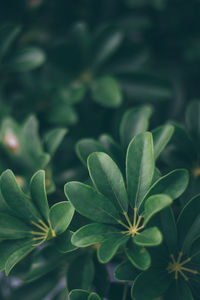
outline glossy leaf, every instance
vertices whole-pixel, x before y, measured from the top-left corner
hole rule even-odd
[[[145,196],[143,202],[144,203],[151,195],[160,194],[165,194],[172,198],[173,200],[179,197],[185,190],[188,184],[189,180],[189,175],[187,170],[183,169],[178,169],[171,172],[157,180],[148,191]]]
[[[114,161],[105,153],[100,152],[96,152],[91,154],[88,158],[88,167],[91,179],[98,191],[100,192],[111,200],[118,210],[122,212],[127,212],[128,208],[128,199],[124,182],[123,177],[120,170]]]
[[[112,259],[112,258],[116,253],[120,246],[125,244],[128,240],[129,238],[128,236],[118,232],[119,233],[113,233],[107,236],[107,237],[101,244],[98,248],[97,253],[98,258],[101,263],[106,263]]]
[[[126,172],[128,189],[128,193],[129,197],[132,207],[136,206],[137,207],[140,205],[143,198],[150,186],[153,178],[154,172],[154,162],[153,143],[152,134],[148,132],[144,132],[139,134],[133,138],[129,145],[127,150],[126,165]]]
[[[154,154],[156,160],[160,154],[166,146],[170,140],[172,136],[174,131],[174,127],[171,125],[163,125],[165,126],[161,126],[153,130],[152,132],[154,144]]]
[[[82,227],[74,233],[71,240],[74,245],[78,247],[86,247],[97,243],[101,243],[106,237],[108,235],[111,233],[115,232],[118,230],[116,228],[109,225],[97,223],[92,223]]]
[[[164,194],[157,194],[159,195],[154,195],[149,197],[145,202],[144,207],[144,221],[143,225],[145,226],[154,215],[166,207],[172,204],[172,199],[168,196]]]
[[[28,226],[23,222],[19,219],[8,214],[2,213],[0,213],[0,239],[20,239],[28,237],[32,236],[31,235],[30,231],[31,233],[32,228]]]
[[[30,184],[31,194],[31,198],[33,202],[43,217],[47,220],[49,219],[49,209],[47,197],[46,193],[45,182],[45,171],[41,170],[40,170],[34,174],[31,180]]]
[[[21,218],[29,222],[30,224],[31,220],[37,219],[41,217],[39,213],[34,206],[28,197],[23,193],[18,184],[14,175],[11,170],[5,170],[7,171],[3,172],[0,178],[0,186],[3,197],[6,203],[12,211],[19,215],[20,217]]]
[[[143,247],[137,245],[130,241],[125,249],[125,252],[128,258],[133,265],[138,269],[143,271],[148,269],[150,267],[151,263],[151,258],[149,252]]]
[[[115,207],[110,200],[98,192],[93,188],[87,185],[77,182],[70,182],[65,185],[65,192],[66,196],[70,201],[78,212],[84,216],[96,222],[111,224],[116,224],[120,219],[119,214]]]
[[[117,81],[117,80],[110,76],[107,76],[107,75],[94,80],[91,84],[92,99],[96,102],[106,107],[112,107],[114,108],[119,106],[122,102],[122,95],[120,87]]]
[[[106,152],[103,146],[98,142],[93,139],[87,138],[79,140],[77,144],[76,145],[76,152],[80,160],[86,165],[87,165],[87,159],[89,155],[93,152]]]
[[[71,203],[67,201],[62,201],[64,202],[60,202],[53,205],[50,210],[49,215],[50,222],[52,227],[55,232],[56,235],[58,235],[64,232],[68,227],[71,222],[72,219],[74,214],[74,209]]]
[[[120,125],[120,140],[124,147],[127,147],[129,143],[135,135],[136,135],[147,130],[148,128],[149,123],[149,119],[152,113],[152,108],[153,107],[145,105],[147,106],[141,106],[134,108],[128,110],[123,116]]]
[[[88,300],[89,292],[79,289],[76,289],[72,291],[69,294],[69,300]]]
[[[162,235],[158,228],[156,227],[152,227],[148,228],[143,231],[138,235],[137,235],[134,237],[133,238],[134,243],[138,244],[137,245],[146,247],[151,246],[155,246],[159,245],[162,241]]]

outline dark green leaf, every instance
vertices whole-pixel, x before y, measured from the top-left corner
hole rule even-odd
[[[102,263],[106,263],[112,259],[112,258],[116,253],[120,246],[125,244],[128,240],[129,238],[130,237],[119,232],[117,233],[113,233],[109,234],[107,238],[102,242],[97,251],[97,255],[100,262]]]
[[[43,217],[47,220],[49,220],[49,209],[47,197],[46,193],[45,182],[45,171],[41,170],[40,170],[34,174],[31,180],[30,185],[31,194],[31,198],[36,207]]]
[[[120,136],[121,142],[125,148],[127,147],[129,143],[135,135],[136,135],[147,130],[148,128],[149,123],[149,119],[152,113],[152,108],[153,107],[145,105],[147,106],[141,106],[134,108],[128,110],[123,116],[120,125]]]
[[[117,231],[117,229],[116,228],[109,225],[97,223],[93,223],[84,226],[75,232],[72,237],[72,242],[75,246],[80,247],[86,247],[97,243],[101,243],[106,237],[109,234]]]
[[[91,84],[92,99],[103,106],[108,107],[112,107],[114,108],[119,106],[122,102],[122,95],[120,87],[117,81],[117,80],[110,76],[103,76],[93,81]]]
[[[144,204],[146,200],[146,199],[150,197],[151,195],[160,194],[165,194],[172,198],[173,200],[179,197],[185,190],[188,184],[189,180],[189,175],[187,170],[183,169],[178,169],[171,172],[157,180],[148,191],[145,196],[143,202]]]
[[[133,299],[138,300],[153,300],[158,297],[163,295],[163,294],[167,289],[170,283],[169,276],[167,272],[162,272],[164,271],[151,269],[147,271],[140,274],[136,279],[132,287],[132,295]],[[168,298],[171,299],[173,298]]]
[[[200,105],[200,101],[192,101],[188,106],[186,112],[186,124],[192,136],[196,142],[200,143],[200,125],[199,121]]]
[[[132,207],[139,207],[144,196],[148,190],[151,184],[153,178],[154,172],[154,162],[153,143],[152,134],[149,132],[145,132],[139,134],[133,138],[129,145],[127,151],[126,164],[126,168],[128,191],[129,199],[130,199]]]
[[[71,222],[72,219],[74,214],[74,209],[71,203],[67,201],[62,201],[64,202],[60,202],[53,205],[50,210],[49,215],[51,225],[56,235],[62,234],[68,227]]]
[[[143,271],[148,269],[150,267],[151,263],[151,258],[149,253],[145,248],[138,246],[131,241],[130,241],[125,249],[126,254],[131,263],[138,269]]]
[[[166,146],[170,140],[172,136],[174,131],[174,127],[171,125],[163,125],[165,126],[161,126],[153,130],[152,132],[154,144],[154,154],[156,160],[160,154]]]
[[[47,149],[48,153],[52,154],[50,155],[54,155],[54,154],[61,143],[64,137],[68,131],[67,129],[63,128],[55,128],[57,129],[53,129],[46,134],[45,137],[45,142]]]
[[[180,279],[180,280],[173,281],[168,290],[164,296],[164,300],[169,300],[167,299],[176,300],[194,300],[193,296],[192,295],[191,291],[188,285],[184,280]]]
[[[68,290],[71,291],[71,290],[79,288],[87,290],[90,289],[94,278],[94,271],[95,273],[93,261],[91,256],[87,254],[83,254],[72,261],[69,266],[67,272],[67,282]]]
[[[55,245],[58,251],[62,253],[65,253],[73,251],[77,249],[78,248],[71,243],[71,239],[73,232],[72,232],[68,230],[66,231],[60,235],[55,239]]]
[[[101,300],[101,298],[99,297],[100,296],[93,292],[89,295],[87,300]]]
[[[159,195],[154,195],[149,197],[145,202],[144,207],[144,221],[143,225],[145,226],[154,215],[163,209],[168,206],[172,203],[172,199],[167,195],[163,194],[157,194]]]
[[[177,229],[175,220],[172,208],[170,207],[168,207],[163,210],[159,213],[161,223],[159,227],[160,228],[163,235],[164,240],[171,254],[172,253],[175,251],[173,250],[177,248]]]
[[[0,213],[0,239],[20,239],[28,237],[31,237],[31,232],[32,228],[28,226],[23,222],[21,220],[17,218],[4,213]]]
[[[124,281],[134,281],[135,277],[139,274],[140,271],[136,268],[135,268],[131,262],[127,260],[128,261],[124,261],[117,266],[114,271],[114,275],[117,280]]]
[[[95,186],[98,190],[100,192],[111,200],[118,210],[122,212],[127,212],[128,208],[128,199],[124,182],[123,177],[120,170],[116,164],[106,153],[100,152],[96,152],[91,154],[88,158],[88,167],[91,179]]]
[[[76,289],[74,290],[69,293],[69,300],[87,300],[89,295],[89,292],[79,289]]]
[[[155,246],[159,245],[162,241],[162,235],[158,228],[156,227],[152,227],[148,228],[143,231],[138,235],[137,235],[134,237],[133,238],[134,243],[138,244],[137,245],[146,247],[149,246]]]
[[[79,140],[77,144],[76,145],[76,152],[80,160],[86,165],[87,165],[87,159],[89,155],[93,152],[106,152],[103,146],[98,142],[93,139],[87,138]]]
[[[28,197],[23,193],[18,184],[14,175],[11,170],[5,170],[7,171],[3,172],[0,178],[0,186],[3,197],[5,201],[11,210],[20,216],[20,218],[26,220],[29,224],[32,220],[36,219],[41,218],[41,217],[39,213],[34,206]]]
[[[101,194],[91,187],[87,185],[77,182],[70,182],[65,185],[65,193],[67,197],[71,202],[77,211],[84,216],[92,220],[97,222],[111,224],[115,224],[119,222],[120,218],[119,214],[115,207],[110,200]]]
[[[21,30],[21,26],[13,24],[5,24],[7,25],[3,25],[0,29],[0,58],[4,56],[9,49],[9,48],[16,38],[20,32]]]

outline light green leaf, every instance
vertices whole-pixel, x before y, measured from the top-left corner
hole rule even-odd
[[[51,225],[56,235],[62,234],[68,227],[71,222],[72,219],[74,214],[74,209],[71,203],[67,201],[63,201],[55,204],[50,208],[49,217]]]
[[[154,195],[149,197],[145,202],[144,207],[144,221],[143,225],[145,226],[154,215],[166,207],[172,204],[172,200],[168,195],[162,194],[157,194],[159,195]]]
[[[105,153],[100,152],[96,152],[91,154],[88,158],[88,165],[89,173],[93,183],[97,189],[101,193],[111,200],[118,210],[122,212],[127,212],[128,208],[128,199],[124,182],[123,177],[120,170],[114,161]]]
[[[129,197],[132,207],[138,207],[141,203],[144,196],[148,190],[151,184],[153,178],[154,172],[154,162],[153,143],[152,134],[149,132],[145,132],[139,134],[133,138],[129,145],[127,150],[126,163],[126,173],[128,189],[128,193]]]
[[[119,214],[115,207],[110,200],[97,191],[93,188],[87,185],[83,184],[79,182],[70,182],[65,185],[65,195],[70,201],[78,212],[84,216],[96,222],[111,224],[115,224],[119,222],[120,218]]]

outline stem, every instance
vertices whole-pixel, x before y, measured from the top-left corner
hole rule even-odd
[[[122,300],[126,300],[128,288],[128,284],[127,283],[124,287]]]
[[[132,227],[132,225],[129,218],[127,213],[125,212],[124,211],[124,215],[126,219],[126,220],[130,227]]]

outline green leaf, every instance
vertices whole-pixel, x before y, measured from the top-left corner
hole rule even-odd
[[[101,300],[100,296],[93,292],[88,296],[88,299],[86,300]]]
[[[156,160],[160,154],[166,146],[170,140],[172,136],[174,131],[174,127],[171,125],[163,125],[165,126],[161,126],[153,130],[152,132],[154,144],[154,156]]]
[[[8,276],[11,271],[18,262],[19,262],[35,248],[35,246],[33,246],[33,242],[31,240],[30,244],[20,248],[11,254],[6,262],[5,267],[5,272],[7,276]]]
[[[126,111],[122,118],[120,125],[120,138],[121,142],[125,148],[126,148],[134,136],[138,134],[147,130],[148,128],[149,123],[149,119],[152,114],[152,110],[153,111],[151,106],[145,105],[146,106],[141,106],[134,108],[130,109]]]
[[[110,200],[98,192],[93,188],[87,185],[83,184],[79,182],[70,182],[65,185],[65,195],[70,201],[78,212],[82,215],[96,222],[111,224],[115,224],[119,222],[120,218],[119,214],[115,207]]]
[[[44,62],[46,59],[45,54],[41,49],[32,47],[29,47],[18,50],[16,53],[13,54],[11,59],[8,62],[8,67],[11,71],[20,72],[24,72],[29,71],[41,66]]]
[[[159,194],[165,194],[172,198],[173,200],[179,197],[185,190],[188,184],[189,180],[189,174],[187,170],[183,169],[178,169],[170,172],[166,175],[157,180],[151,187],[146,194],[144,198],[143,203],[152,195]]]
[[[103,153],[104,152],[106,152],[113,160],[118,162],[118,165],[121,161],[123,156],[123,153],[121,147],[115,142],[111,136],[106,134],[101,134],[99,138],[100,143],[103,145],[104,149]]]
[[[116,228],[109,225],[97,223],[92,223],[82,227],[74,233],[71,240],[74,245],[78,247],[87,247],[97,243],[101,243],[106,237],[109,234],[117,231],[117,229]]]
[[[31,220],[37,219],[41,217],[39,213],[36,209],[35,207],[28,197],[24,194],[20,188],[12,171],[11,170],[7,170],[2,173],[2,174],[0,178],[0,186],[3,197],[9,208],[23,219],[29,222],[30,224]]]
[[[0,239],[20,239],[31,236],[31,232],[32,228],[28,226],[23,222],[19,219],[10,215],[4,213],[0,213]]]
[[[106,152],[103,146],[98,142],[93,139],[87,138],[86,138],[78,141],[76,145],[76,152],[79,158],[83,163],[83,164],[87,165],[87,159],[89,155],[93,152]]]
[[[123,177],[120,170],[114,161],[105,153],[100,152],[96,152],[91,154],[88,158],[88,165],[89,173],[93,183],[97,189],[101,193],[111,200],[118,210],[122,212],[127,212],[128,208],[128,199],[124,182]]]
[[[129,145],[127,150],[126,163],[126,173],[129,199],[130,199],[132,207],[138,207],[141,203],[144,196],[148,190],[151,184],[153,178],[154,172],[154,162],[153,143],[152,134],[149,132],[145,132],[139,134],[133,138]]]
[[[131,263],[138,269],[143,271],[148,269],[150,267],[151,263],[151,258],[149,252],[144,248],[137,245],[132,242],[134,241],[130,241],[125,249],[126,254]]]
[[[125,281],[134,281],[135,277],[139,274],[140,271],[134,267],[132,263],[129,260],[121,262],[115,269],[114,272],[114,276],[116,280]]]
[[[144,221],[143,225],[145,226],[154,215],[166,207],[172,204],[172,200],[168,195],[162,194],[157,194],[159,195],[154,195],[149,197],[145,202],[144,207]]]
[[[163,272],[163,271],[164,270],[150,269],[149,270],[138,275],[138,276],[134,282],[131,293],[132,294],[132,298],[136,300],[152,300],[158,297],[163,295],[164,292],[168,289],[170,282],[169,276],[167,272]],[[169,298],[167,299],[171,299],[173,298]]]
[[[72,291],[69,294],[69,300],[88,300],[89,292],[79,289],[76,289]]]
[[[31,194],[31,198],[33,202],[43,217],[47,220],[49,220],[49,209],[47,197],[46,193],[45,182],[45,171],[43,170],[39,170],[39,171],[35,173],[31,179],[30,186]]]
[[[99,78],[93,81],[92,81],[91,85],[92,99],[103,106],[107,107],[111,107],[115,108],[121,105],[122,101],[122,95],[120,87],[117,81],[117,80],[110,76],[106,75]]]
[[[106,263],[111,260],[116,253],[120,246],[124,245],[128,240],[129,238],[130,237],[119,232],[115,232],[117,233],[112,233],[102,242],[97,251],[97,255],[100,262],[102,263]]]
[[[55,128],[57,129],[53,129],[46,134],[45,137],[45,142],[47,149],[48,153],[52,154],[51,155],[51,156],[54,155],[57,149],[61,143],[64,137],[68,131],[67,129],[63,128]]]
[[[67,253],[73,251],[77,249],[77,247],[72,244],[71,241],[72,236],[73,232],[68,230],[67,230],[56,238],[54,240],[55,245],[58,251],[62,253]]]
[[[173,281],[168,290],[164,296],[164,300],[172,299],[177,300],[194,300],[193,296],[192,295],[191,291],[188,285],[184,280],[180,279],[179,280]]]
[[[146,247],[149,246],[156,246],[160,244],[161,244],[162,240],[162,235],[160,231],[157,227],[151,227],[149,228],[148,228],[143,231],[138,235],[137,235],[134,237],[133,238],[134,243],[138,244],[137,245]]]
[[[97,67],[102,64],[110,58],[113,54],[118,49],[122,42],[123,38],[123,33],[118,30],[110,28],[107,26],[105,26],[98,36],[97,34],[97,38],[94,42],[95,49],[93,50],[94,56],[93,63],[94,67]]]
[[[0,58],[2,58],[6,53],[9,49],[9,48],[12,44],[16,38],[19,34],[21,30],[21,26],[13,24],[6,24],[2,26],[1,25],[0,32]]]
[[[6,262],[11,254],[20,249],[30,244],[30,240],[25,239],[21,239],[19,240],[11,240],[1,241],[0,244],[0,258],[1,256],[0,263],[0,271],[2,271],[6,268],[5,267]]]
[[[164,240],[167,246],[170,253],[172,253],[175,251],[173,250],[177,248],[177,229],[176,222],[174,216],[173,211],[171,207],[168,207],[161,211],[159,215],[161,223],[159,226],[160,229],[163,235]]]
[[[199,233],[200,223],[200,195],[196,195],[198,196],[193,197],[185,206],[182,210],[178,218],[177,224],[177,228],[179,233],[179,245],[184,253],[188,253],[189,250],[191,246],[195,239],[199,236],[200,232]]]
[[[74,214],[74,209],[71,203],[67,201],[63,201],[55,204],[50,208],[49,217],[51,225],[56,235],[62,234],[68,227],[71,222],[72,219]]]
[[[79,288],[87,290],[90,289],[94,278],[94,274],[95,272],[92,257],[88,254],[87,253],[75,258],[70,264],[67,271],[67,286],[69,291],[73,290],[74,289]]]

